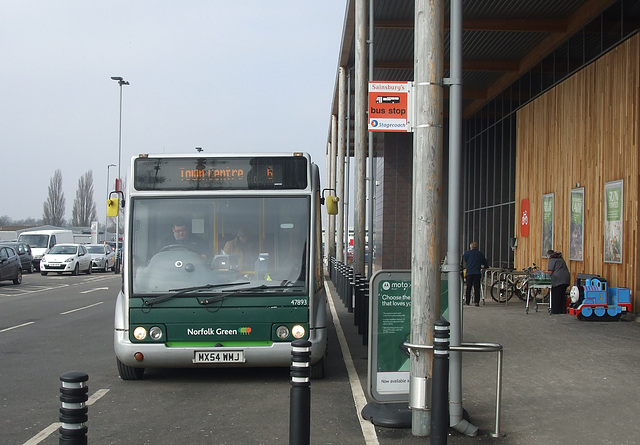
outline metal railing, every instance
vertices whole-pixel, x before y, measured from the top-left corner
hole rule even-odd
[[[497,367],[496,390],[495,419],[495,428],[491,436],[495,438],[500,437],[499,433],[500,425],[501,398],[502,394],[502,375],[503,353],[503,346],[495,343],[471,342],[462,342],[460,346],[449,346],[449,350],[453,351],[470,352],[497,352]],[[411,352],[417,355],[420,350],[433,350],[433,345],[419,345],[406,342],[404,345]]]

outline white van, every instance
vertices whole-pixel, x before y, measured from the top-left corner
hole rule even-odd
[[[33,263],[36,269],[39,270],[41,259],[45,252],[53,246],[60,243],[74,243],[73,234],[71,230],[55,229],[50,230],[43,230],[27,231],[23,232],[19,235],[18,240],[24,242],[30,246],[33,254]]]

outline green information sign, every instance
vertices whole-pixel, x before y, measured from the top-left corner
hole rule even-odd
[[[410,363],[409,351],[402,345],[410,340],[411,320],[411,271],[386,271],[376,272],[372,278],[370,284],[370,313],[368,385],[370,396],[378,402],[396,402],[409,401]],[[448,311],[447,282],[443,279],[441,283],[441,308],[442,316],[446,318]]]

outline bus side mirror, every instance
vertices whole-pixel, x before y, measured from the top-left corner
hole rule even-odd
[[[114,217],[118,216],[119,200],[118,198],[111,198],[107,200],[107,216],[110,217]]]
[[[327,214],[332,215],[337,215],[338,213],[338,206],[337,204],[339,200],[339,198],[335,196],[327,196],[326,199],[326,204]]]
[[[330,215],[338,215],[338,208],[337,203],[340,199],[336,196],[327,195],[326,199],[324,195],[325,191],[333,190],[335,193],[335,189],[326,188],[322,190],[322,194],[320,200],[321,204],[326,204],[327,213]]]

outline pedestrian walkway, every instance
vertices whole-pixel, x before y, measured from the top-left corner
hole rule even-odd
[[[463,352],[463,405],[471,422],[479,428],[478,437],[467,437],[451,431],[448,443],[461,445],[481,443],[512,444],[640,444],[640,325],[631,314],[618,322],[586,322],[569,315],[549,315],[546,309],[525,313],[525,303],[513,298],[507,306],[488,299],[483,306],[463,306],[463,341],[500,343],[504,347],[503,384],[500,437],[496,440],[490,436],[495,424],[496,353]],[[362,388],[367,389],[367,348],[353,323],[353,314],[347,311],[331,283],[327,281],[328,297],[332,299]],[[377,442],[383,445],[430,443],[428,438],[413,436],[410,428],[383,428],[376,426]]]

